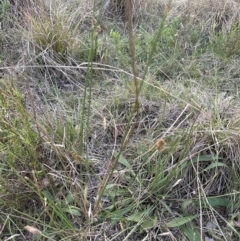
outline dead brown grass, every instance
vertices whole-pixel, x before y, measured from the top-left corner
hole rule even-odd
[[[212,32],[224,31],[228,31],[232,25],[239,22],[240,20],[239,2],[232,0],[223,0],[217,1],[208,0],[204,1],[184,1],[179,3],[174,6],[168,16],[168,19],[178,18],[182,20],[183,28],[187,30],[191,28],[196,26],[196,27],[201,29],[207,35],[214,33]]]

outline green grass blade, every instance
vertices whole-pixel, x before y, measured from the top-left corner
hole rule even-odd
[[[166,224],[167,227],[169,228],[183,226],[181,225],[185,224],[198,217],[198,215],[191,215],[184,217],[176,218],[167,223]]]

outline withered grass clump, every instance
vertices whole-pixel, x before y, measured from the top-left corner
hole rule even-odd
[[[43,2],[40,6],[40,9],[36,9],[36,11],[24,11],[24,18],[26,29],[24,30],[26,39],[30,45],[29,54],[31,57],[32,51],[35,55],[42,56],[43,59],[48,57],[44,57],[45,52],[50,57],[56,60],[60,60],[64,63],[67,62],[67,59],[73,57],[81,57],[86,49],[80,39],[78,39],[78,35],[83,38],[83,31],[81,31],[82,26],[83,16],[77,12],[82,10],[77,6],[74,13],[67,5],[60,6],[54,5],[57,4],[62,4],[57,2],[53,5],[50,13],[45,9],[47,4]],[[87,54],[85,57],[87,58]]]
[[[233,24],[239,21],[239,2],[232,0],[226,0],[214,1],[208,0],[203,2],[201,1],[184,1],[173,8],[169,14],[168,19],[174,18],[178,18],[182,20],[185,27],[187,30],[188,26],[192,26],[201,27],[204,32],[209,34],[213,31],[219,31],[224,29],[228,29]]]
[[[179,19],[181,23],[181,28],[178,32],[185,40],[189,39],[192,34],[196,38],[195,42],[197,42],[199,47],[204,47],[205,43],[211,43],[214,50],[220,55],[222,50],[229,57],[238,54],[238,47],[239,43],[238,39],[239,31],[238,27],[240,19],[239,2],[234,0],[226,0],[214,1],[208,0],[203,2],[201,1],[183,1],[183,3],[177,5],[173,8],[168,17],[169,20],[174,19]],[[193,47],[190,42],[184,46],[189,47]],[[190,29],[194,29],[190,35],[188,34]]]

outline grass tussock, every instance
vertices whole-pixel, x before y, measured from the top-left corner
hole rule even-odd
[[[127,2],[119,1],[75,1],[52,0],[48,1],[1,1],[0,6],[0,40],[2,51],[0,57],[1,72],[0,87],[0,208],[0,240],[189,240],[194,241],[239,240],[239,218],[240,198],[239,189],[240,167],[239,163],[240,139],[239,126],[240,122],[238,82],[240,73],[239,64],[239,3],[233,0],[209,1],[151,1],[135,0]]]

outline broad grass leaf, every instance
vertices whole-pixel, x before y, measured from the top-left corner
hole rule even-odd
[[[113,211],[112,210],[116,207],[115,205],[111,205],[108,209],[108,210],[105,211],[104,218],[109,219],[112,225],[116,225],[119,221],[121,221],[125,219],[125,217],[124,217],[127,213],[132,212],[132,210],[131,206],[125,207],[127,208],[123,208]]]
[[[112,198],[115,198],[117,196],[124,196],[129,193],[128,192],[128,191],[124,189],[123,189],[119,186],[118,186],[115,184],[109,184],[108,186],[107,184],[105,191],[104,190],[104,195],[109,196]]]
[[[131,165],[129,163],[126,159],[127,158],[125,158],[121,155],[120,154],[118,161],[123,165],[129,169],[132,169]],[[115,156],[113,157],[115,157],[119,156],[118,155],[117,151],[116,153],[115,151],[113,155]]]
[[[149,206],[146,210],[139,212],[137,212],[128,217],[127,218],[128,221],[138,222],[142,220],[144,217],[144,215],[146,220],[147,216],[148,218],[151,211],[152,210],[153,210],[151,206]]]
[[[80,209],[72,206],[67,207],[69,208],[64,208],[63,211],[70,214],[74,216],[81,216],[81,214],[79,210]]]
[[[206,201],[213,207],[219,207],[219,206],[223,207],[227,207],[229,203],[229,199],[217,196],[218,197],[208,197]]]
[[[232,183],[234,186],[234,188],[232,189],[238,190],[239,184],[239,179],[237,175],[235,170],[232,168],[231,169],[231,173]]]
[[[213,168],[220,167],[227,167],[227,168],[229,167],[225,164],[220,162],[215,162],[211,164],[205,168],[202,172],[207,171]]]
[[[128,221],[139,222],[143,217],[146,213],[144,212],[138,212],[126,218]]]
[[[197,217],[199,216],[197,215],[189,215],[191,216],[182,217],[173,219],[173,220],[167,223],[166,222],[166,226],[170,228],[173,227],[178,227],[186,223],[187,223],[192,220],[196,218]]]
[[[149,217],[145,220],[144,221],[141,225],[142,228],[146,231],[153,228],[157,225],[157,216],[152,216],[154,217]]]
[[[72,194],[68,194],[70,195],[67,195],[65,199],[66,203],[66,204],[70,204],[74,199],[74,196]]]
[[[46,200],[52,201],[56,200],[55,199],[49,191],[45,190],[43,191],[42,192],[43,196],[46,198],[48,199]]]
[[[214,161],[222,159],[224,159],[218,156],[208,155],[202,155],[200,156],[194,157],[192,160],[193,164],[195,162],[210,161]]]
[[[212,197],[203,198],[202,197],[201,202],[205,207],[208,207],[209,205],[213,207],[226,207],[230,204],[230,200],[226,198],[219,196],[214,197],[214,196]],[[197,199],[193,202],[195,205],[199,205],[199,199]]]
[[[189,241],[201,241],[201,236],[199,230],[191,225],[192,226],[184,226],[181,228],[183,232],[187,237]]]

